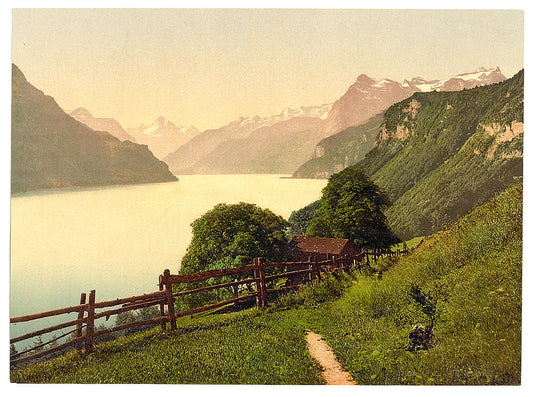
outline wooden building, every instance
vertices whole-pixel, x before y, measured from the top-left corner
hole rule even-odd
[[[319,261],[326,260],[335,256],[336,258],[345,257],[351,259],[355,259],[362,252],[361,248],[357,247],[354,243],[347,239],[339,239],[318,237],[296,236],[289,243],[288,261],[305,261],[310,258],[314,261]]]

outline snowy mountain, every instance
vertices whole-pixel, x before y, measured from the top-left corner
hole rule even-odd
[[[484,85],[502,82],[507,80],[498,67],[488,68],[480,67],[476,71],[460,74],[445,80],[426,80],[421,77],[415,77],[410,80],[404,80],[403,84],[387,78],[376,79],[363,74],[358,77],[356,81],[341,98],[334,103],[326,123],[326,133],[331,134],[352,126],[358,125],[386,109],[393,104],[407,98],[415,92],[444,91],[458,91]]]
[[[128,128],[127,131],[135,138],[138,143],[147,145],[157,158],[162,159],[173,152],[200,133],[194,126],[186,127],[176,125],[165,118],[161,116],[156,119],[153,124],[148,126],[142,125],[136,128]]]
[[[243,117],[216,130],[207,130],[210,131],[216,131],[224,129],[231,129],[247,127],[247,128],[252,127],[256,129],[273,125],[282,121],[300,117],[310,117],[322,119],[326,119],[331,111],[332,104],[323,104],[325,105],[302,107],[296,109],[288,108],[284,109],[281,113],[265,117],[256,116],[252,117]]]
[[[122,141],[128,140],[135,143],[136,141],[132,136],[128,134],[116,120],[112,118],[97,118],[92,115],[88,110],[82,107],[79,107],[70,113],[70,116],[86,125],[92,129],[98,131],[104,131],[109,133],[118,139]]]
[[[405,80],[402,85],[404,87],[409,87],[415,89],[415,91],[428,92],[435,90],[438,91],[457,91],[500,82],[505,81],[506,77],[502,74],[500,69],[497,67],[489,68],[481,67],[473,72],[459,74],[447,80],[435,80],[427,81],[420,77],[415,77],[409,81]]]
[[[246,139],[252,136],[255,131],[262,130],[266,131],[270,128],[280,123],[296,120],[285,126],[291,125],[289,129],[284,131],[288,133],[294,129],[304,128],[308,128],[310,118],[319,123],[328,117],[332,104],[324,104],[326,105],[303,107],[296,109],[287,108],[278,114],[265,117],[256,116],[252,117],[243,117],[217,129],[213,129],[207,130],[195,137],[177,150],[166,157],[164,161],[170,166],[171,170],[177,174],[184,173],[189,173],[206,172],[217,173],[216,168],[208,158],[220,145],[226,145],[227,142]],[[198,171],[200,168],[204,170],[205,164],[211,164],[211,168],[207,171]],[[299,127],[299,120],[301,123]]]

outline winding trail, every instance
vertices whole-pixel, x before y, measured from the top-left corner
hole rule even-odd
[[[348,372],[344,370],[337,360],[331,349],[319,334],[309,332],[307,336],[307,342],[311,356],[318,361],[320,365],[324,368],[323,373],[327,385],[357,385],[357,383]]]

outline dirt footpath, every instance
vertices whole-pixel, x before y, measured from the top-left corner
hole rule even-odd
[[[310,353],[314,359],[318,361],[323,368],[323,374],[327,385],[355,385],[357,384],[348,372],[344,370],[338,362],[334,354],[330,348],[320,335],[310,332],[307,336],[307,342]]]

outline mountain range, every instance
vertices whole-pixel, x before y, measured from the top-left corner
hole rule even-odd
[[[269,173],[294,173],[300,165],[316,156],[321,151],[315,147],[321,140],[347,128],[360,125],[392,105],[418,92],[449,90],[457,90],[504,81],[505,79],[499,68],[480,68],[474,72],[461,74],[448,79],[427,81],[419,77],[399,82],[389,79],[374,79],[362,73],[343,96],[332,104],[296,109],[288,109],[277,115],[266,117],[243,118],[217,129],[204,131],[164,159],[175,174],[184,174]]]
[[[94,130],[70,116],[61,109],[52,97],[46,95],[29,83],[18,67],[12,65],[12,104],[11,189],[12,193],[43,189],[78,186],[93,186],[115,184],[148,183],[173,181],[178,180],[170,172],[166,164],[156,159],[146,146],[136,144],[130,141],[121,141],[107,132]]]
[[[53,99],[32,86],[17,67],[13,64],[12,151],[12,188],[13,192],[54,187],[151,182],[176,180],[172,174],[187,173],[219,174],[224,173],[291,173],[297,169],[296,177],[326,177],[360,161],[370,152],[383,147],[390,130],[382,125],[388,125],[392,109],[407,98],[421,94],[458,90],[506,81],[498,68],[480,68],[474,72],[457,75],[450,79],[427,81],[419,77],[399,82],[388,79],[375,79],[363,74],[359,76],[343,96],[333,103],[285,110],[278,114],[267,117],[242,118],[217,129],[208,130],[201,133],[195,128],[179,126],[160,116],[152,125],[125,129],[113,118],[97,118],[84,108],[78,108],[69,115],[63,112]],[[373,162],[363,161],[370,174],[381,175],[371,167],[388,160],[389,152],[375,156]],[[393,188],[391,192],[395,200],[405,193]],[[396,139],[411,130],[404,126],[404,130],[396,133]],[[409,102],[413,113],[418,111],[416,102]],[[164,159],[167,165],[155,158]]]
[[[327,178],[331,175],[361,160],[367,152],[373,148],[378,131],[373,120],[369,120],[362,124],[359,120],[364,117],[355,118],[350,110],[369,106],[362,101],[368,97],[382,98],[385,92],[395,92],[395,98],[389,98],[390,105],[383,108],[384,110],[394,103],[409,97],[417,92],[446,91],[458,91],[501,82],[507,80],[498,67],[490,68],[481,67],[471,73],[463,73],[446,80],[425,80],[419,76],[401,83],[386,79],[372,79],[365,75],[359,76],[356,82],[339,101],[337,108],[344,108],[342,120],[336,126],[345,125],[348,130],[342,130],[337,134],[318,142],[309,160],[294,171],[293,177],[302,178]],[[365,116],[372,117],[380,113],[376,110],[383,106],[375,106],[372,111],[366,111]],[[341,119],[340,115],[331,118]],[[355,130],[353,126],[359,127]],[[365,133],[361,136],[363,129]]]
[[[304,107],[297,109],[288,108],[278,114],[267,117],[243,117],[220,128],[207,130],[192,139],[164,159],[175,174],[188,174],[211,173],[215,174],[232,173],[253,173],[254,165],[249,166],[247,162],[260,162],[255,153],[249,155],[245,153],[242,159],[236,158],[237,154],[232,151],[231,147],[235,147],[239,152],[241,143],[245,146],[253,145],[254,137],[253,133],[260,130],[265,133],[264,137],[275,136],[266,139],[263,145],[265,150],[271,149],[271,142],[276,142],[276,137],[293,134],[294,130],[299,131],[307,129],[311,118],[315,121],[326,119],[332,106],[328,104],[314,107]],[[284,125],[289,128],[282,131],[276,127],[273,131],[268,128],[289,120],[297,120]],[[273,164],[269,167],[273,172],[277,172],[277,165]],[[233,159],[227,159],[227,155],[234,156]],[[238,164],[231,160],[235,160]]]

